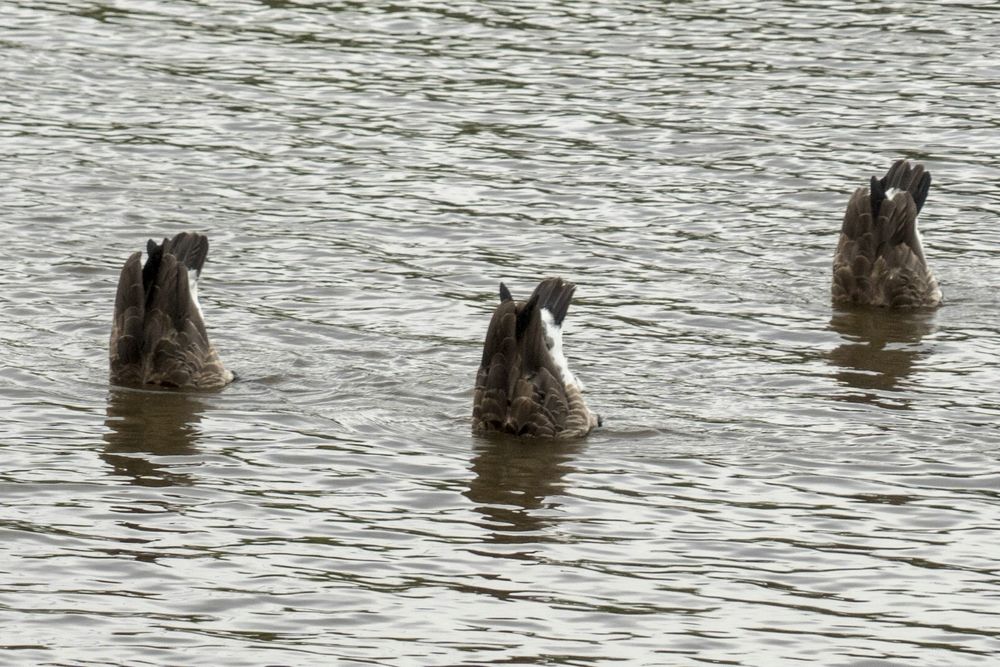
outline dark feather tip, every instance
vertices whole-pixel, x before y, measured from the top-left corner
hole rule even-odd
[[[877,220],[882,203],[885,201],[886,195],[884,184],[881,180],[873,175],[870,180],[870,207],[873,220]]]

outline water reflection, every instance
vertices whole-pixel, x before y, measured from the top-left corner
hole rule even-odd
[[[190,485],[194,482],[188,474],[172,471],[170,466],[153,462],[153,457],[191,455],[197,453],[197,443],[201,434],[199,425],[204,407],[202,397],[197,394],[179,392],[135,390],[114,388],[108,394],[105,445],[101,458],[114,468],[115,474],[130,476],[134,484],[148,486]]]
[[[558,503],[547,499],[563,492],[565,475],[574,471],[573,460],[582,447],[582,442],[530,442],[499,436],[478,440],[470,469],[475,473],[465,496],[477,504],[475,509],[486,518],[486,527],[493,530],[492,541],[503,543],[523,543],[544,541],[543,530],[559,521],[555,513]]]
[[[830,362],[839,368],[834,377],[843,384],[861,391],[838,397],[845,401],[871,403],[893,408],[908,408],[909,400],[899,397],[889,400],[882,392],[898,391],[900,385],[912,372],[919,359],[928,353],[920,341],[934,329],[935,311],[891,311],[884,309],[856,309],[834,311],[829,326],[843,338],[844,342],[830,352],[828,356]]]

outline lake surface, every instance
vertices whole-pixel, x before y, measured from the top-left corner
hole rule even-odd
[[[455,665],[460,664],[993,665],[1000,650],[1000,80],[1000,15],[992,2],[542,2],[12,1],[0,8],[0,421],[0,663],[34,665]],[[472,383],[501,279],[522,299],[549,274],[579,285],[566,324],[566,353],[606,425],[582,442],[550,444],[474,438],[470,433]],[[211,337],[240,382],[212,395],[109,388],[106,350],[118,271],[129,253],[184,229],[208,233],[212,246],[200,291]],[[932,313],[836,312],[829,305],[830,264],[847,199],[899,156],[922,160],[935,178],[920,226],[947,305]]]

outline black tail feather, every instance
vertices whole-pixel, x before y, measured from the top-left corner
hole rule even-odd
[[[559,278],[547,278],[540,283],[535,292],[539,297],[539,307],[549,310],[556,325],[560,327],[566,315],[576,286],[572,283]]]
[[[904,159],[895,162],[881,179],[872,178],[870,191],[871,195],[871,205],[873,220],[878,218],[880,207],[885,198],[885,192],[890,189],[895,189],[909,192],[915,203],[918,215],[928,195],[931,182],[931,175],[921,163],[912,163]]]
[[[147,258],[142,270],[142,278],[147,308],[154,297],[153,291],[158,279],[165,254],[173,255],[187,270],[195,272],[195,278],[199,277],[208,253],[208,238],[200,234],[191,232],[182,232],[169,239],[165,238],[162,243],[158,244],[150,238],[147,243]]]
[[[159,273],[163,255],[163,248],[166,243],[158,245],[151,238],[147,243],[147,258],[142,268],[142,280],[145,297],[145,302],[147,307],[151,299],[152,291]]]
[[[164,252],[174,255],[180,263],[184,265],[189,271],[194,271],[197,277],[199,276],[207,256],[209,246],[207,237],[196,233],[183,232],[170,239],[165,239],[162,246]]]
[[[517,340],[521,340],[539,309],[539,289],[536,289],[527,302],[519,309],[517,314],[515,334]]]

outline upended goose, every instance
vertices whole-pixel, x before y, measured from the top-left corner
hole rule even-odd
[[[118,284],[110,343],[110,383],[135,387],[147,385],[198,390],[219,389],[233,380],[233,373],[225,369],[216,351],[209,341],[197,296],[196,285],[208,252],[208,238],[200,234],[183,232],[160,244],[148,240],[146,265],[141,264],[141,252],[136,252],[129,257],[122,269]]]
[[[933,307],[940,304],[942,296],[936,280],[926,263],[916,219],[926,199],[932,178],[922,165],[899,159],[880,180],[872,176],[869,188],[858,188],[848,203],[838,247],[833,262],[832,300],[836,306],[875,306],[897,308]]]
[[[477,373],[473,411],[473,431],[477,433],[503,433],[517,436],[547,438],[575,438],[584,436],[599,424],[598,416],[589,410],[582,395],[581,386],[569,369],[562,349],[561,328],[576,285],[558,278],[547,278],[540,283],[526,302],[515,302],[506,286],[500,285],[500,304],[496,307],[487,332],[481,364]]]

